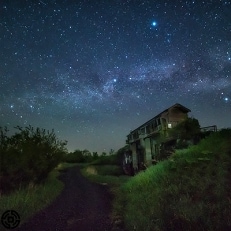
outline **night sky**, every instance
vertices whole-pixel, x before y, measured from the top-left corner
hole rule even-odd
[[[6,126],[10,129],[18,125],[39,127],[54,131],[61,140],[68,140],[68,150],[81,149],[87,149],[100,153],[112,149],[116,150],[125,145],[126,136],[129,132],[177,102],[192,110],[190,115],[198,119],[202,127],[217,124],[218,128],[231,127],[231,0],[221,0],[156,1],[122,0],[91,0],[86,1],[62,0],[1,0],[0,7],[0,126]]]

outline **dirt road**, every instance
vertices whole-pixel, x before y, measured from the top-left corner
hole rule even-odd
[[[112,229],[110,218],[111,206],[111,200],[110,195],[105,187],[106,186],[96,184],[89,181],[81,175],[78,167],[74,167],[69,169],[60,176],[60,179],[65,183],[65,187],[63,191],[53,203],[45,209],[40,212],[27,222],[17,229],[19,231],[56,231],[107,231]]]

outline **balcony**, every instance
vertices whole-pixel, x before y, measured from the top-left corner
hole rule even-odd
[[[149,135],[153,133],[157,133],[161,131],[162,130],[162,126],[160,125],[157,126],[153,128],[149,127],[147,129],[147,135]]]

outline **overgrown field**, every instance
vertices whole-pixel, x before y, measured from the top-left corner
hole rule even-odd
[[[117,200],[120,205],[121,203],[120,212],[123,216],[126,228],[129,230],[145,231],[182,230],[198,230],[215,230],[231,230],[231,129],[226,129],[213,134],[203,140],[197,145],[184,150],[178,150],[170,159],[163,161],[132,178],[122,186]]]

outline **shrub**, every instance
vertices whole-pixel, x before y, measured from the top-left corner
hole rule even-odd
[[[198,120],[194,118],[186,118],[188,119],[184,120],[178,124],[173,128],[169,131],[171,136],[175,137],[176,138],[183,140],[189,140],[193,138],[200,133],[200,126]]]
[[[104,152],[95,160],[90,164],[101,165],[117,165],[122,167],[123,160],[124,156],[124,152],[128,150],[128,146],[126,146],[118,150],[115,154],[106,155],[106,153]],[[114,152],[111,148],[111,154],[112,152],[115,153]]]
[[[31,126],[24,128],[18,126],[16,128],[19,132],[11,136],[12,137],[7,136],[7,129],[0,128],[0,135],[1,133],[0,142],[0,156],[1,160],[0,165],[0,178],[1,182],[0,191],[6,192],[29,183],[30,182],[35,183],[39,183],[43,181],[48,176],[49,172],[61,162],[66,151],[65,147],[66,143],[58,140],[55,135],[53,130],[50,132],[43,129],[37,128],[35,129]]]
[[[98,158],[98,154],[99,153],[95,152],[94,151],[92,155],[91,152],[87,150],[88,149],[82,150],[76,149],[75,151],[70,153],[66,155],[64,161],[66,161],[68,163],[89,163],[93,161],[93,160],[97,160]]]
[[[112,155],[108,156],[99,156],[97,160],[94,161],[90,164],[97,165],[116,165],[118,164],[117,157],[116,155]]]
[[[70,153],[65,156],[65,161],[68,163],[81,163],[85,162],[85,159],[82,151],[78,150],[73,151],[75,152]]]

